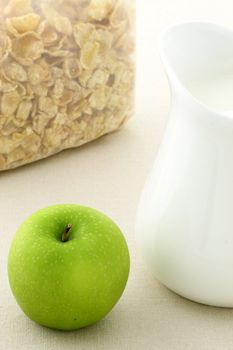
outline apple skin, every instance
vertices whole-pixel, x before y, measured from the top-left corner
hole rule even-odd
[[[130,262],[128,247],[120,230],[112,220],[103,214],[91,208],[73,204],[62,204],[41,209],[29,217],[19,228],[15,235],[10,248],[8,260],[8,274],[10,286],[18,304],[27,316],[32,320],[46,327],[62,330],[75,330],[92,324],[103,318],[113,307],[119,299],[123,292],[128,278]],[[69,240],[63,243],[61,238],[67,224],[72,224]]]

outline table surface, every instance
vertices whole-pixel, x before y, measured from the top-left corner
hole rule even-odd
[[[227,350],[233,349],[233,311],[229,309],[220,309],[199,305],[179,297],[158,283],[151,275],[144,264],[136,248],[134,230],[137,203],[148,173],[152,165],[161,140],[169,108],[169,90],[167,80],[158,55],[157,42],[160,31],[172,23],[191,20],[206,20],[229,25],[233,24],[233,0],[156,0],[138,0],[138,58],[137,105],[135,117],[120,131],[77,149],[63,152],[48,159],[0,175],[0,291],[0,350],[46,350],[77,349],[81,350],[126,349],[166,350],[170,349]],[[11,294],[7,279],[7,258],[9,246],[14,233],[21,222],[34,211],[45,206],[63,202],[72,203],[79,203],[97,208],[109,215],[119,224],[126,236],[131,254],[131,273],[125,293],[115,308],[105,319],[93,326],[79,331],[66,333],[51,330],[38,326],[25,317],[16,304]]]

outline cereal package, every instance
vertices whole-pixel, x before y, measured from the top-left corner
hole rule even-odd
[[[0,0],[0,170],[7,170],[48,156],[67,148],[78,146],[118,129],[132,114],[133,109],[134,71],[134,11],[133,0]]]

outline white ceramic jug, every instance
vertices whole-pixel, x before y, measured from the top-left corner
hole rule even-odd
[[[174,26],[166,31],[161,37],[160,44],[161,55],[170,81],[172,96],[171,111],[164,137],[155,165],[145,187],[139,206],[136,226],[137,238],[142,255],[156,277],[169,288],[182,296],[201,303],[218,306],[233,307],[233,31],[215,24],[194,22]]]

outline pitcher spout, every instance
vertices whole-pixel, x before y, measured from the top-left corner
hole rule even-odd
[[[198,110],[199,114],[203,111],[207,115],[217,120],[218,123],[229,124],[233,131],[233,67],[232,63],[233,55],[233,32],[232,30],[216,24],[200,22],[192,22],[173,26],[166,30],[161,36],[159,45],[161,57],[165,67],[171,86],[173,104],[178,103],[179,98],[183,101],[182,106],[184,101],[188,101],[185,105]]]

